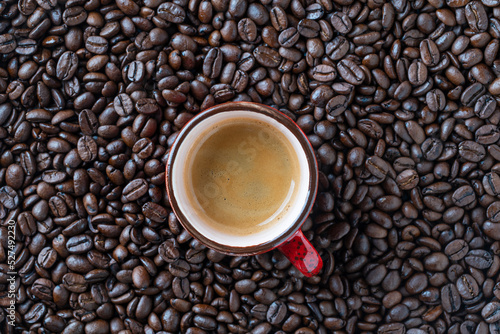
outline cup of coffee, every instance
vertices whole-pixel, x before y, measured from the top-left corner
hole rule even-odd
[[[237,256],[258,254],[277,248],[307,277],[316,275],[322,267],[322,258],[299,229],[312,209],[318,186],[318,169],[314,152],[306,136],[294,122],[282,113],[268,106],[247,102],[229,102],[209,108],[193,118],[182,128],[170,150],[166,170],[167,192],[172,209],[182,225],[190,234],[208,247],[225,254]]]

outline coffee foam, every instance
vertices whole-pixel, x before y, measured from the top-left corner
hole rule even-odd
[[[187,179],[188,195],[193,208],[198,210],[214,228],[225,230],[229,233],[243,235],[253,234],[261,230],[269,228],[269,224],[279,223],[279,219],[297,194],[295,186],[300,180],[300,168],[295,152],[284,135],[269,124],[246,118],[241,119],[220,121],[217,126],[203,134],[199,141],[191,148],[188,156],[187,171],[191,177]]]
[[[216,114],[205,119],[199,123],[187,134],[178,150],[172,169],[172,187],[180,209],[189,222],[202,234],[212,241],[230,246],[244,247],[256,245],[275,239],[290,228],[302,212],[309,193],[309,170],[306,156],[297,138],[284,126],[269,116],[257,113],[245,111],[229,111]],[[189,164],[188,158],[193,147],[200,145],[201,137],[222,123],[226,123],[228,119],[248,118],[265,123],[282,133],[290,143],[298,159],[301,174],[297,185],[298,189],[295,197],[292,202],[286,202],[282,204],[289,207],[269,219],[279,219],[279,223],[272,224],[267,228],[249,235],[240,235],[215,229],[206,221],[206,217],[202,216],[199,211],[190,204],[189,190],[186,185],[186,179],[189,175],[185,164]]]

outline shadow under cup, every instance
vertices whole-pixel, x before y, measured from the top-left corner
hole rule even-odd
[[[317,167],[314,152],[304,133],[300,129],[291,119],[273,108],[258,104],[246,102],[230,102],[210,108],[196,116],[185,125],[177,137],[170,151],[167,166],[167,190],[172,209],[183,226],[190,234],[209,247],[223,253],[234,255],[252,255],[267,251],[278,246],[292,237],[307,217],[313,205],[317,189]],[[299,181],[293,192],[294,196],[288,205],[289,209],[278,212],[270,219],[279,221],[268,223],[266,227],[251,234],[230,234],[219,228],[215,228],[201,213],[198,203],[193,203],[192,189],[188,189],[189,168],[187,164],[192,163],[188,157],[193,150],[200,146],[206,134],[217,125],[241,118],[250,118],[259,122],[264,122],[274,130],[281,132],[290,144],[298,161],[300,174]]]

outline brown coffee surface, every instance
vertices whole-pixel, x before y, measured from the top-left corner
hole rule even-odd
[[[192,206],[200,216],[216,228],[232,234],[253,234],[276,223],[294,200],[300,177],[299,162],[292,146],[284,135],[272,126],[262,122],[248,118],[239,118],[221,122],[204,134],[202,143],[194,147],[188,155],[187,189],[191,190],[189,195]]]

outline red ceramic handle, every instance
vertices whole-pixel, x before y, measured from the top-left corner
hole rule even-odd
[[[278,246],[278,248],[290,261],[295,267],[301,271],[301,273],[307,277],[311,277],[317,274],[323,266],[323,262],[317,251],[303,234],[300,228],[292,237],[291,239]]]

